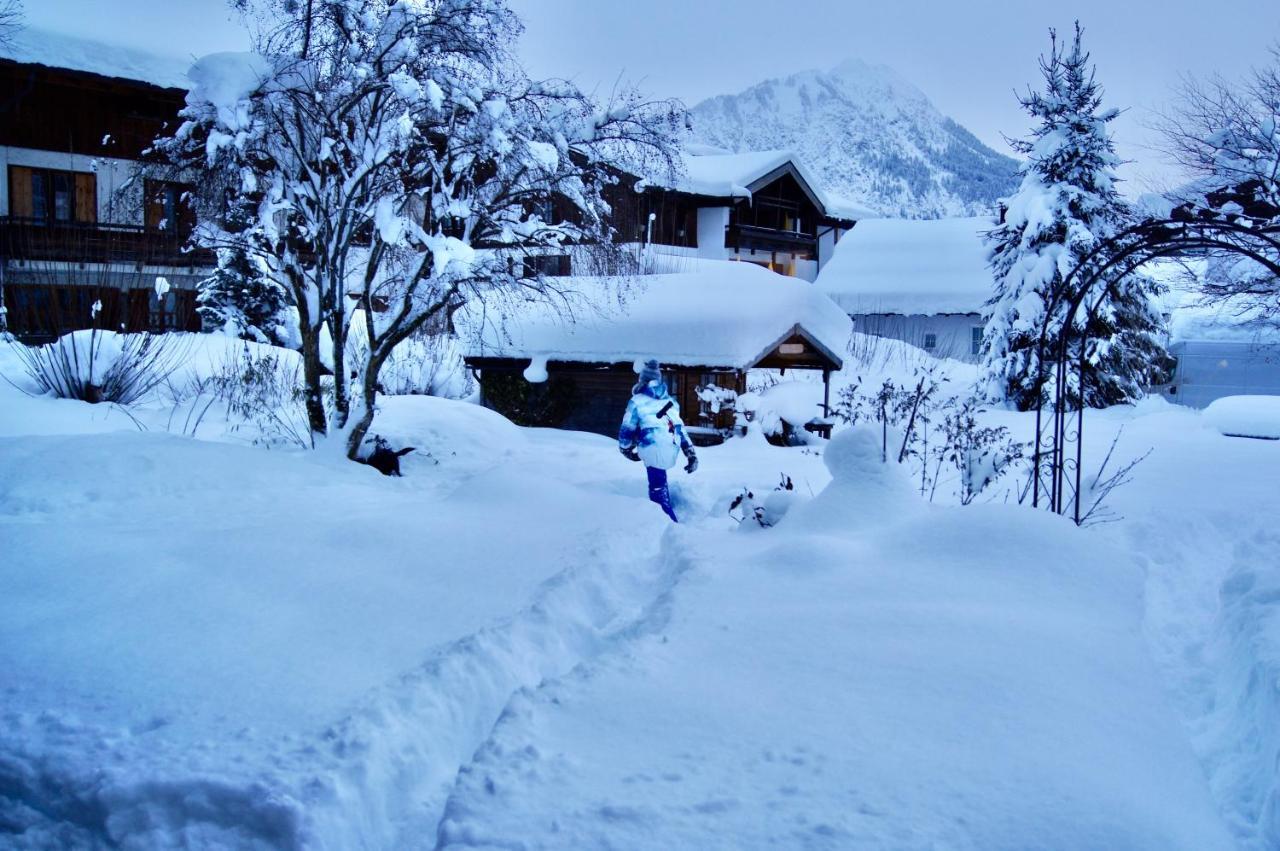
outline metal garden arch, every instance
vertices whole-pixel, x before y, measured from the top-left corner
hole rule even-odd
[[[1115,294],[1115,282],[1153,260],[1215,250],[1255,260],[1280,279],[1280,209],[1268,203],[1252,203],[1246,214],[1242,205],[1223,202],[1209,208],[1184,205],[1165,218],[1147,218],[1096,246],[1063,280],[1051,298],[1037,340],[1038,392],[1033,453],[1032,504],[1072,518],[1077,525],[1082,524],[1083,478],[1084,384],[1092,343],[1088,332],[1106,298]],[[1242,197],[1239,189],[1215,193],[1211,197],[1234,199]]]

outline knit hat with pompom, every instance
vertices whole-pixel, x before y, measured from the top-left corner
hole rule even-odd
[[[639,373],[638,384],[642,386],[652,381],[658,381],[662,380],[662,375],[659,363],[656,359],[650,359],[644,365]]]

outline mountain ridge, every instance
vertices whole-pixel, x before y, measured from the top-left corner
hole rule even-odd
[[[693,141],[736,152],[772,149],[791,149],[818,176],[828,194],[889,217],[934,218],[991,214],[1000,199],[1016,188],[1018,161],[990,149],[959,123],[939,111],[919,88],[885,65],[872,66],[853,57],[827,71],[811,70],[759,82],[737,93],[710,97],[690,109]]]

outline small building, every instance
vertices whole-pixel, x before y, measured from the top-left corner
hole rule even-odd
[[[825,379],[841,368],[850,330],[848,316],[809,284],[745,263],[699,260],[694,271],[620,278],[565,278],[566,299],[555,306],[544,301],[466,307],[457,322],[464,335],[467,365],[478,374],[482,403],[521,424],[555,427],[615,435],[635,381],[637,364],[654,357],[663,364],[672,395],[678,400],[686,424],[698,430],[731,426],[697,391],[712,386],[744,393],[748,369],[821,370]]]
[[[977,361],[983,335],[982,308],[994,290],[983,236],[994,224],[985,217],[935,220],[906,220],[872,219],[861,222],[842,239],[815,282],[818,289],[833,299],[852,318],[854,331],[873,336],[902,340],[939,357]]]
[[[39,342],[94,323],[130,331],[199,330],[195,289],[215,265],[212,252],[183,250],[194,221],[182,198],[187,187],[149,175],[143,152],[160,136],[173,130],[185,101],[186,60],[159,58],[139,52],[26,27],[0,53],[0,294],[10,330],[25,340]]]
[[[1168,351],[1176,363],[1167,381],[1151,388],[1151,392],[1166,397],[1170,402],[1201,409],[1221,397],[1243,395],[1280,395],[1280,345],[1274,325],[1260,305],[1237,296],[1206,303],[1201,294],[1205,281],[1220,283],[1230,274],[1263,274],[1263,270],[1238,257],[1209,260],[1196,258],[1190,261],[1158,261],[1143,269],[1167,287],[1163,302],[1169,326]]]

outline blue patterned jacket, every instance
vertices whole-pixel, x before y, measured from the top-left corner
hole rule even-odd
[[[626,409],[619,433],[618,443],[621,449],[635,448],[647,466],[669,469],[675,465],[681,453],[693,448],[680,417],[679,405],[670,397],[665,381],[652,386],[646,385],[635,388]]]

